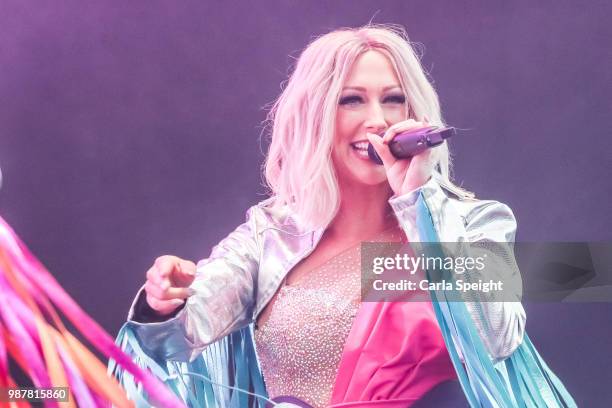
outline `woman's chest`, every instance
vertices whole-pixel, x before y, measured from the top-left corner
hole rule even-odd
[[[359,261],[359,249],[355,248],[326,260],[324,255],[316,255],[298,265],[292,270],[259,317],[255,337],[255,342],[267,388],[271,396],[294,395],[316,406],[326,406],[329,401],[333,384],[345,341],[350,331],[360,306]]]
[[[299,288],[309,290],[319,290],[320,297],[348,296],[350,300],[358,302],[359,298],[359,283],[360,249],[356,244],[342,249],[342,243],[322,239],[318,246],[306,257],[301,260],[287,272],[269,301],[258,316],[256,322],[258,327],[265,323],[269,318],[273,308],[283,288]]]

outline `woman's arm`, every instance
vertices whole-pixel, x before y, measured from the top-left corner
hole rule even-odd
[[[144,289],[140,290],[129,312],[128,320],[145,352],[166,359],[178,361],[192,360],[209,344],[250,323],[254,304],[254,290],[257,279],[259,260],[259,247],[252,207],[247,213],[247,220],[212,249],[210,257],[197,263],[196,278],[190,287],[194,292],[179,311],[168,318],[156,318],[146,303]]]
[[[462,201],[450,199],[433,177],[420,188],[391,199],[390,203],[410,242],[421,242],[417,228],[417,218],[416,201],[421,192],[429,209],[441,243],[464,243],[459,246],[463,256],[477,257],[485,255],[486,259],[486,268],[482,271],[486,276],[475,270],[470,271],[468,278],[472,281],[495,279],[504,282],[505,291],[497,296],[505,301],[497,301],[494,297],[482,302],[466,302],[466,306],[489,353],[494,360],[501,360],[508,356],[521,344],[524,332],[526,316],[520,301],[522,287],[518,268],[514,257],[513,246],[516,228],[516,223],[513,213],[507,205],[493,201]]]

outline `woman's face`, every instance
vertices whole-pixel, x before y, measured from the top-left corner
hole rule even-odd
[[[350,70],[340,95],[336,116],[335,135],[332,151],[332,159],[340,182],[362,183],[369,185],[376,185],[387,181],[384,166],[377,165],[369,159],[367,152],[368,143],[366,133],[382,134],[389,126],[408,118],[406,98],[392,64],[386,56],[378,51],[370,50],[360,55]]]

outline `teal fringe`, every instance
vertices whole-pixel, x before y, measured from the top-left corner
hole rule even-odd
[[[119,331],[116,341],[117,345],[141,367],[148,369],[169,387],[188,407],[216,408],[220,407],[235,408],[264,408],[267,400],[266,390],[254,349],[252,325],[239,330],[208,346],[199,356],[189,363],[176,362],[153,357],[143,351],[130,324],[126,323]],[[115,360],[109,360],[108,373],[115,376],[137,407],[149,407],[153,405],[140,385],[136,383],[132,375],[116,364]],[[249,391],[258,397],[236,390]]]
[[[431,291],[433,307],[452,361],[467,399],[472,407],[496,407],[509,408],[516,407],[527,408],[576,407],[576,403],[560,381],[545,363],[525,332],[522,344],[509,357],[502,361],[494,364],[486,352],[485,347],[467,310],[465,303],[448,301],[443,291],[437,292]],[[428,243],[422,248],[427,252],[425,256],[438,257],[445,257],[429,209],[421,193],[417,201],[417,226],[422,242]],[[453,278],[451,271],[428,270],[427,274],[430,281],[433,274],[449,281]],[[465,365],[461,362],[457,349],[461,350]]]

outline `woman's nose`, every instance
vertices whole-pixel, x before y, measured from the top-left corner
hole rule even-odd
[[[371,133],[379,134],[387,128],[387,124],[382,106],[378,103],[372,103],[368,110],[367,117],[365,124],[366,130]]]

